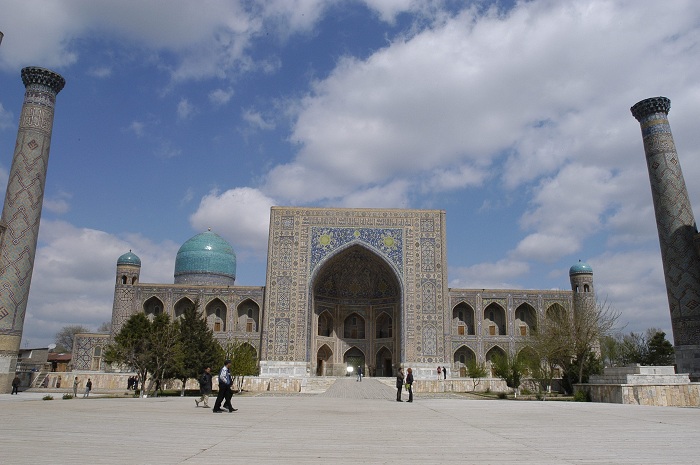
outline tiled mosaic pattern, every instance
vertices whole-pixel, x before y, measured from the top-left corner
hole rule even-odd
[[[633,115],[640,123],[651,186],[671,316],[674,339],[678,351],[681,347],[700,344],[700,259],[692,242],[696,232],[693,214],[686,187],[667,116],[670,106],[670,99],[661,97],[643,100],[631,108]],[[700,376],[700,361],[696,361],[694,366],[681,366],[683,358],[678,357],[680,372],[690,372]],[[700,360],[697,352],[695,359]]]
[[[6,227],[3,237],[0,255],[0,335],[21,336],[32,274],[42,206],[52,130],[56,96],[66,83],[61,76],[43,68],[28,67],[22,70],[22,79],[26,89],[24,101],[20,117],[16,144],[8,182],[2,217],[2,221]]]
[[[266,295],[266,322],[263,337],[263,360],[293,362],[308,362],[316,356],[310,329],[314,312],[311,307],[312,285],[327,285],[316,280],[331,263],[334,256],[356,246],[368,251],[380,258],[391,268],[403,292],[400,303],[402,314],[399,327],[394,330],[401,342],[401,361],[432,363],[447,357],[445,341],[446,325],[450,322],[444,318],[446,292],[445,259],[444,212],[435,211],[362,209],[318,209],[273,207],[271,214],[270,241]],[[373,293],[382,288],[388,295],[394,293],[390,280],[380,286],[371,288]],[[366,354],[369,361],[375,354]],[[351,293],[347,286],[344,292]]]

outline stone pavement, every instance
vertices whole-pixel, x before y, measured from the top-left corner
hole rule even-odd
[[[0,395],[0,463],[14,465],[35,463],[62,464],[219,464],[229,463],[256,464],[444,464],[687,464],[700,463],[700,409],[569,402],[505,401],[478,401],[456,397],[440,398],[417,394],[413,404],[395,402],[395,390],[370,378],[360,383],[353,379],[340,379],[322,395],[249,395],[233,397],[237,412],[217,414],[203,408],[196,408],[193,397],[62,399],[58,393],[51,402],[40,400],[45,393],[22,393],[18,396]]]

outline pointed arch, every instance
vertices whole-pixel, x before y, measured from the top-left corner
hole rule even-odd
[[[161,299],[156,296],[152,296],[143,303],[143,309],[145,314],[150,318],[152,318],[164,312],[164,305]]]
[[[470,348],[464,345],[462,345],[454,352],[453,357],[453,366],[452,373],[459,373],[459,377],[468,377],[468,372],[467,367],[471,361],[476,361],[476,355],[474,351]]]
[[[324,309],[318,316],[318,327],[317,332],[318,336],[327,337],[332,337],[333,333],[334,323],[333,317],[329,311]]]
[[[226,323],[227,321],[227,308],[223,301],[217,297],[210,301],[205,308],[205,315],[208,325],[215,333],[227,331]]]
[[[193,301],[187,297],[183,297],[176,302],[173,308],[174,310],[174,318],[177,319],[183,317],[185,310],[196,307]]]
[[[537,327],[537,311],[528,303],[522,303],[515,309],[515,336],[526,336],[531,335],[533,331],[535,331]]]
[[[473,308],[468,304],[466,302],[462,301],[453,308],[452,316],[453,324],[453,334],[458,336],[469,335],[475,335],[474,312]]]
[[[376,338],[380,339],[393,337],[393,319],[387,312],[383,311],[376,317]]]
[[[484,310],[484,335],[489,336],[506,335],[506,313],[504,308],[496,302],[491,302]]]
[[[375,375],[380,377],[385,376],[394,376],[393,364],[393,360],[392,353],[386,346],[382,346],[376,353],[375,360]]]
[[[237,306],[236,319],[236,326],[235,330],[250,333],[254,333],[259,332],[260,324],[259,326],[260,318],[260,306],[252,299],[249,298],[244,300]]]
[[[546,309],[545,313],[545,317],[550,320],[555,321],[561,320],[565,317],[567,313],[565,309],[561,304],[557,303],[553,303]]]
[[[344,321],[344,330],[343,334],[345,339],[365,339],[365,320],[362,316],[355,312],[348,315]]]
[[[332,371],[330,365],[332,361],[333,352],[327,344],[323,344],[317,352],[316,376],[325,376],[328,374],[332,374]]]

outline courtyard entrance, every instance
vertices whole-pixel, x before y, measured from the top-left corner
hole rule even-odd
[[[313,324],[311,330],[315,365],[312,371],[318,376],[343,376],[356,373],[357,367],[361,366],[365,376],[394,376],[399,363],[400,341],[401,287],[393,269],[376,253],[361,245],[354,245],[329,258],[316,275],[312,287]]]

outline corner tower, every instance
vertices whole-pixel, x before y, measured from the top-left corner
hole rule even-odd
[[[64,88],[65,79],[53,71],[36,67],[28,67],[21,70],[21,77],[26,89],[20,117],[15,148],[9,175],[1,221],[3,231],[0,246],[0,392],[7,392],[16,367],[17,354],[20,347],[37,243],[52,132],[56,96]]]
[[[140,258],[130,250],[129,252],[119,257],[117,262],[115,288],[112,314],[111,331],[112,338],[120,331],[122,326],[131,315],[131,310],[133,302],[135,285],[139,282],[141,263]]]
[[[569,273],[571,286],[573,293],[573,311],[579,311],[589,306],[593,306],[596,304],[595,299],[595,295],[593,283],[593,272],[591,267],[587,263],[580,261],[571,267]]]
[[[670,109],[670,99],[663,97],[656,97],[640,101],[631,108],[632,115],[640,122],[652,194],[672,325],[678,372],[690,374],[692,380],[700,379],[700,258],[694,246],[694,238],[697,233],[696,225],[667,116]]]

